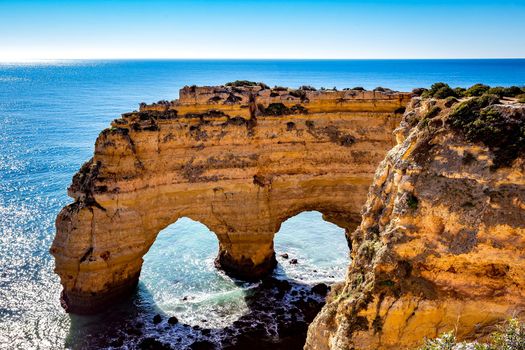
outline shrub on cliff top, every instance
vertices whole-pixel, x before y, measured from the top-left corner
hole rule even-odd
[[[517,96],[516,97],[519,103],[525,103],[525,94],[522,94]]]
[[[225,86],[238,87],[256,86],[259,84],[257,83],[252,81],[244,80],[235,80],[237,81],[225,83]]]
[[[505,88],[501,87],[492,87],[488,89],[486,93],[489,94],[495,95],[501,98],[505,96]]]
[[[518,118],[512,118],[502,115],[499,110],[491,106],[498,102],[497,96],[491,95],[483,95],[483,96],[465,101],[457,105],[449,116],[447,121],[452,128],[464,134],[467,140],[471,142],[480,142],[486,145],[494,153],[493,167],[497,168],[511,165],[518,156],[525,151],[525,120]]]
[[[446,107],[450,107],[459,102],[457,98],[452,96],[448,96],[450,97],[447,97],[444,104]]]
[[[442,82],[437,82],[439,83],[434,83],[429,89],[421,93],[421,97],[426,98],[432,98],[443,99],[451,96],[453,97],[457,97],[457,95],[455,91],[447,84]]]
[[[514,97],[521,94],[525,92],[525,88],[521,88],[516,86],[512,86],[505,88],[504,93],[506,97]]]
[[[490,88],[490,86],[479,83],[472,86],[466,90],[465,95],[469,97],[480,96],[486,93],[487,93]]]
[[[427,91],[429,90],[425,88],[416,88],[412,90],[412,94],[416,96],[420,96]]]
[[[453,89],[455,90],[454,91],[456,95],[456,97],[464,97],[465,95],[466,89],[461,87],[457,87]]]
[[[299,90],[310,91],[317,91],[316,88],[308,85],[304,85],[299,87]]]
[[[432,85],[430,89],[418,88],[413,90],[413,94],[417,96],[421,96],[424,98],[436,98],[440,99],[450,97],[454,97],[458,98],[465,97],[478,97],[486,94],[495,95],[501,98],[504,97],[515,97],[525,92],[525,87],[521,88],[517,86],[503,87],[492,87],[479,83],[474,85],[467,89],[459,87],[452,89],[447,83],[439,82]]]
[[[451,88],[447,86],[439,89],[434,93],[433,97],[439,99],[444,99],[450,97],[454,97],[456,96],[456,92]]]
[[[298,90],[290,90],[289,93],[292,96],[298,98],[302,99],[300,100],[302,101],[306,99],[306,94],[305,90],[301,89],[296,89]]]
[[[450,116],[450,120],[454,123],[462,123],[465,121],[469,120],[479,113],[481,109],[490,106],[499,102],[499,100],[496,96],[490,95],[485,95],[480,97],[467,100],[456,106]]]
[[[487,90],[487,93],[496,95],[500,97],[515,97],[523,93],[522,89],[516,86],[513,86],[509,87],[494,87]]]

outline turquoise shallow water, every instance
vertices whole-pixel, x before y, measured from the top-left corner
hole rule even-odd
[[[216,326],[224,326],[230,324],[247,311],[242,295],[245,288],[253,287],[253,284],[238,284],[215,269],[214,262],[218,249],[217,238],[204,226],[185,217],[161,232],[150,252],[146,256],[141,278],[145,288],[151,293],[158,307],[167,313],[175,314],[183,321],[191,325],[208,326],[211,322]],[[322,220],[322,214],[315,212],[305,212],[284,222],[275,240],[275,250],[280,264],[275,273],[276,277],[296,280],[303,283],[335,282],[343,279],[348,261],[348,249],[343,229]],[[298,259],[299,264],[293,265],[288,262],[293,258]],[[284,259],[279,255],[287,252],[289,259]],[[206,324],[201,322],[201,318],[208,318]]]
[[[138,108],[139,101],[151,102],[163,99],[175,99],[181,86],[218,84],[237,79],[263,81],[270,85],[332,87],[338,88],[360,86],[370,89],[379,86],[402,90],[429,85],[436,81],[445,81],[454,86],[465,86],[480,82],[492,85],[525,85],[525,60],[358,60],[353,61],[59,61],[34,64],[0,64],[0,348],[91,348],[99,346],[98,339],[113,335],[122,325],[118,318],[143,319],[145,333],[170,341],[173,337],[186,336],[193,331],[162,332],[149,321],[155,313],[178,316],[182,322],[192,326],[219,328],[232,323],[250,309],[245,298],[257,285],[235,283],[215,270],[212,263],[217,250],[217,242],[213,234],[200,224],[183,218],[163,231],[146,258],[140,286],[131,308],[127,307],[98,318],[71,317],[63,312],[59,304],[60,284],[53,272],[53,261],[48,252],[54,233],[54,219],[60,208],[69,202],[65,192],[72,176],[91,155],[96,137],[118,114]],[[319,213],[312,212],[290,219],[276,237],[276,250],[299,259],[299,265],[291,265],[282,259],[275,276],[306,284],[326,280],[339,280],[343,278],[347,262],[348,249],[341,229],[322,221]],[[124,343],[124,347],[133,348],[133,342]]]

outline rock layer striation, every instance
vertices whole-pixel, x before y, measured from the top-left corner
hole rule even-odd
[[[217,237],[220,245],[216,265],[233,275],[245,279],[256,279],[270,272],[275,265],[273,238],[283,221],[303,211],[314,210],[321,211],[326,219],[352,232],[360,222],[360,212],[377,165],[395,143],[392,134],[411,95],[389,91],[327,90],[269,88],[262,83],[241,86],[187,87],[182,89],[178,100],[141,106],[139,111],[125,114],[100,134],[96,142],[94,155],[74,177],[68,193],[75,201],[61,210],[56,221],[57,233],[51,249],[63,287],[63,304],[67,311],[78,313],[96,312],[115,299],[133,290],[138,280],[144,256],[160,231],[183,216],[204,223]]]

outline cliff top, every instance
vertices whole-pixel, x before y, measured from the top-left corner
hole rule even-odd
[[[186,86],[181,89],[179,93],[179,99],[171,101],[162,100],[152,104],[140,103],[140,111],[166,109],[173,109],[179,106],[198,104],[222,105],[249,104],[251,98],[268,99],[272,103],[283,102],[306,103],[316,100],[367,99],[371,99],[391,97],[407,93],[402,93],[386,88],[379,87],[373,90],[369,91],[361,87],[345,88],[341,90],[337,90],[336,88],[328,89],[323,88],[319,89],[309,86],[302,86],[296,89],[287,87],[277,86],[272,88],[262,82],[236,81],[217,86]]]
[[[247,120],[268,116],[297,115],[311,113],[338,113],[342,112],[361,113],[379,113],[402,114],[406,105],[412,97],[411,93],[399,92],[379,87],[371,91],[358,87],[351,89],[318,89],[308,86],[302,86],[296,89],[278,86],[271,88],[267,84],[244,81],[238,81],[218,86],[185,86],[180,90],[179,98],[172,101],[163,100],[151,104],[141,103],[138,111],[123,114],[121,118],[116,120],[112,123],[112,127],[123,127],[127,125],[147,124],[156,124],[160,120],[164,120],[184,118],[214,119],[218,118],[222,119],[241,118]]]

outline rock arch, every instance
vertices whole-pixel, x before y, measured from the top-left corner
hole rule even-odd
[[[96,312],[113,300],[134,289],[140,274],[142,259],[160,231],[181,217],[187,217],[204,224],[217,235],[219,242],[218,266],[233,275],[245,279],[256,279],[270,272],[275,265],[273,238],[283,221],[303,211],[314,210],[322,212],[326,220],[352,231],[359,223],[361,210],[376,167],[394,143],[392,132],[400,120],[399,112],[409,100],[409,94],[386,92],[270,89],[263,85],[244,87],[187,87],[181,90],[179,100],[141,106],[140,111],[125,114],[100,134],[96,142],[94,155],[74,177],[67,193],[76,201],[62,209],[56,220],[57,233],[51,249],[63,287],[62,303],[68,312],[87,313]]]

